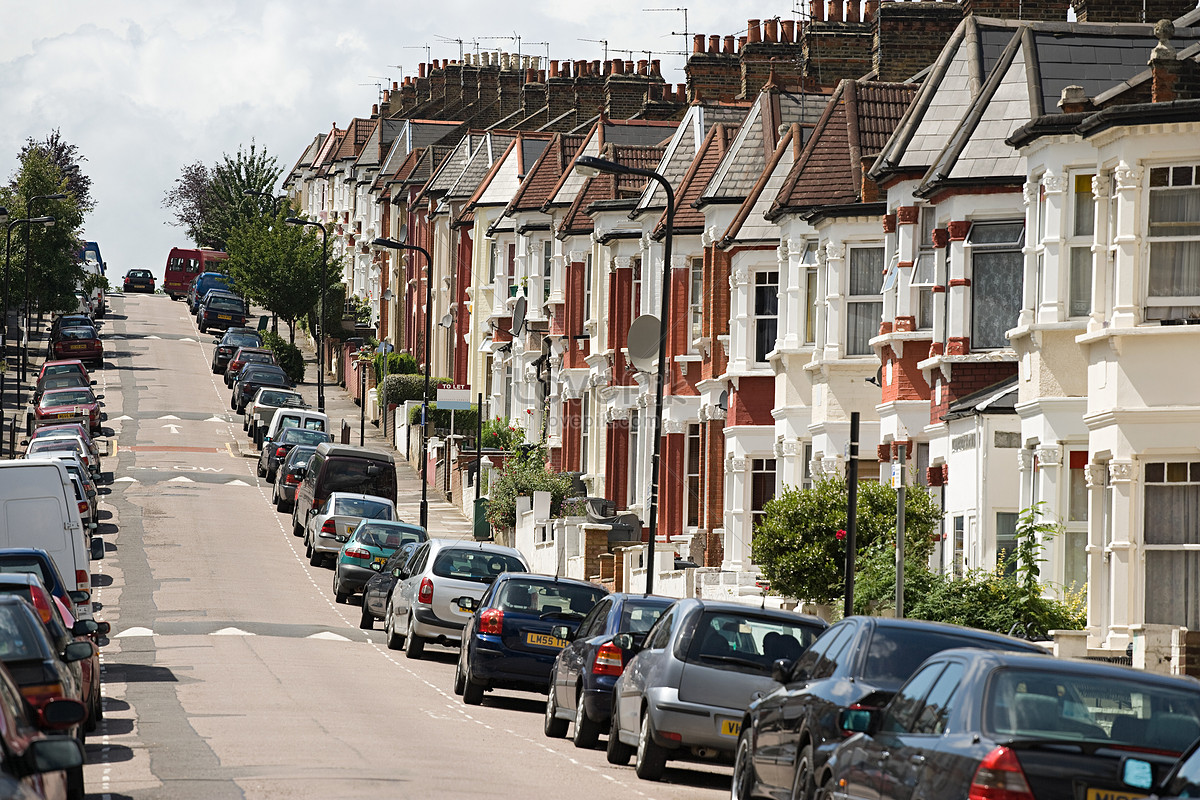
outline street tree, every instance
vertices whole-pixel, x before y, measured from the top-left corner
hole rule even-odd
[[[282,208],[277,216],[260,216],[242,223],[231,230],[226,246],[229,257],[223,265],[241,292],[285,321],[289,327],[290,342],[294,344],[296,320],[307,315],[317,304],[322,284],[322,245],[320,235],[310,227],[289,225],[284,222],[290,211]],[[326,266],[325,285],[332,284],[341,270],[339,264],[331,263]]]
[[[199,246],[214,247],[204,230],[211,203],[208,192],[211,178],[208,167],[199,160],[183,167],[172,188],[166,192],[163,202],[163,207],[171,211],[175,217],[175,225],[183,228],[186,236]]]
[[[235,154],[224,153],[215,165],[208,167],[198,161],[184,167],[170,190],[164,195],[163,206],[174,213],[176,225],[184,228],[186,233],[197,245],[226,250],[231,232],[244,223],[252,221],[270,208],[263,208],[265,199],[247,196],[246,191],[270,194],[283,171],[276,158],[252,141],[248,148],[239,147]]]
[[[88,160],[80,154],[77,146],[66,141],[61,135],[60,130],[56,128],[44,138],[39,141],[30,136],[18,155],[18,161],[22,163],[30,153],[37,152],[57,167],[66,185],[65,192],[70,194],[83,212],[94,211],[95,203],[91,193],[92,179],[82,170],[82,162]]]

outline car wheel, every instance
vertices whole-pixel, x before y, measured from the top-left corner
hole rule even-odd
[[[394,616],[389,598],[385,621],[386,644],[388,648],[392,650],[400,650],[403,646],[404,642],[404,638],[395,631]]]
[[[453,685],[454,694],[461,696],[463,694],[465,685],[465,678],[462,669],[462,659],[460,653],[460,657],[456,662],[456,667]]]
[[[826,776],[814,793],[814,800],[830,800],[833,796],[833,785],[831,776]]]
[[[593,749],[597,744],[601,730],[600,725],[588,716],[583,697],[582,689],[578,692],[573,734],[572,738],[575,747],[583,749]]]
[[[253,431],[250,431],[250,427],[248,421],[244,416],[243,421],[243,430],[253,435]]]
[[[273,470],[268,467],[266,471],[266,479],[269,481],[274,482],[276,478],[276,470]]]
[[[259,478],[265,477],[265,471],[263,468],[261,461],[256,464],[256,473]]]
[[[414,619],[412,614],[410,613],[408,620],[407,630],[405,640],[405,654],[408,659],[419,659],[422,657],[425,643],[425,639],[414,632]]]
[[[621,766],[627,765],[633,754],[633,748],[619,740],[619,718],[614,696],[614,702],[612,706],[606,752],[606,758],[608,763]]]
[[[344,604],[348,602],[350,595],[341,590],[341,583],[337,575],[335,566],[335,573],[333,583],[333,590],[335,598],[335,602],[339,604]]]
[[[796,761],[796,768],[791,796],[797,800],[811,800],[814,794],[814,752],[811,742],[807,742],[801,749]]]
[[[645,780],[656,781],[660,780],[664,771],[667,758],[667,751],[654,741],[653,725],[648,710],[643,712],[635,761],[635,771],[638,777]]]
[[[293,515],[293,536],[299,537],[304,535],[304,529],[297,522]]]
[[[743,733],[739,740],[734,762],[731,793],[731,800],[750,800],[755,781],[749,738]]]
[[[199,332],[202,334],[206,333],[207,329],[203,323],[202,322],[199,326]]]
[[[485,691],[485,686],[474,681],[471,675],[468,666],[464,679],[464,683],[462,696],[464,704],[469,705],[481,705]]]
[[[374,616],[370,611],[367,604],[365,595],[363,599],[359,624],[359,628],[365,630],[373,630],[375,620]]]
[[[544,733],[548,738],[566,738],[569,721],[558,718],[557,713],[558,708],[555,690],[552,683],[549,691],[544,712],[544,721],[543,725]]]

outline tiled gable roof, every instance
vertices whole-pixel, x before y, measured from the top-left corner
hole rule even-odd
[[[676,233],[703,230],[705,221],[703,212],[697,207],[697,203],[727,151],[731,140],[740,126],[733,124],[717,123],[710,128],[691,165],[677,187],[673,228]],[[666,215],[665,209],[655,229],[655,237],[665,234]]]
[[[317,156],[328,134],[318,133],[314,138],[307,148],[303,152],[288,174],[287,180],[297,177],[299,172],[304,169],[312,166],[313,162]]]
[[[643,192],[647,179],[635,175],[603,173],[595,177],[584,179],[583,188],[576,194],[558,230],[560,236],[587,233],[594,229],[593,221],[588,212],[591,205],[596,202],[621,199],[634,199]],[[602,152],[602,157],[623,165],[641,169],[653,169],[662,157],[665,148],[657,146],[609,144]]]
[[[471,197],[493,165],[516,138],[516,134],[511,132],[488,132],[480,137],[480,146],[476,148],[461,174],[447,193],[447,198],[464,200]]]
[[[508,204],[519,187],[522,179],[534,161],[546,147],[552,135],[527,132],[523,132],[516,135],[502,154],[495,162],[470,199],[468,206],[480,203],[491,205]]]
[[[330,164],[333,160],[342,139],[345,135],[345,131],[334,126],[326,137],[312,165],[318,175],[326,175]]]
[[[505,212],[506,216],[521,211],[533,211],[541,208],[565,170],[569,168],[584,138],[582,135],[566,134],[559,133],[554,135],[547,147],[529,170]]]
[[[355,118],[351,122],[339,145],[335,160],[352,160],[360,154],[370,135],[375,123],[372,119]]]
[[[690,106],[683,119],[677,123],[665,150],[661,163],[651,168],[660,173],[674,189],[678,189],[680,181],[689,170],[700,145],[714,125],[721,123],[741,124],[750,108],[749,104],[740,104],[697,105]],[[646,188],[636,208],[639,212],[653,208],[664,208],[666,201],[658,182],[651,182]]]
[[[377,119],[373,128],[356,161],[356,166],[363,167],[380,167],[388,156],[394,142],[404,126],[404,121],[389,119]]]
[[[778,240],[779,228],[765,218],[804,147],[805,131],[798,123],[793,123],[783,135],[760,175],[741,204],[736,215],[718,242],[720,247],[727,247],[736,242]]]

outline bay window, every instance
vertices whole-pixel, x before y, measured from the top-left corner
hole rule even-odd
[[[1200,166],[1153,167],[1150,171],[1148,230],[1150,259],[1146,319],[1153,320],[1193,318],[1200,317]]]
[[[1022,305],[1024,224],[1020,222],[973,223],[967,237],[971,247],[972,272],[971,283],[972,311],[971,348],[975,350],[1000,348],[1009,345],[1005,332],[1015,326]]]
[[[774,349],[777,336],[778,314],[778,296],[779,276],[777,270],[754,272],[754,362],[759,363],[767,363],[767,355]]]
[[[885,248],[881,247],[852,247],[849,253],[849,287],[846,305],[847,317],[846,356],[873,355],[869,340],[877,334],[882,316],[883,304],[880,295],[882,289]]]

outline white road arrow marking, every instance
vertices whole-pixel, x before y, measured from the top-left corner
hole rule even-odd
[[[203,421],[224,423],[229,421],[218,416],[213,416]]]
[[[230,635],[253,636],[256,634],[239,629],[235,627],[227,627],[214,632],[209,635]]]
[[[156,419],[163,420],[179,420],[180,418],[174,415],[168,415],[161,416]]]
[[[236,479],[226,483],[223,485],[232,486],[249,486],[249,484]]]
[[[161,427],[170,429],[171,433],[175,434],[179,434],[179,426],[172,424],[168,424]]]
[[[137,637],[154,636],[155,634],[151,629],[143,627],[133,627],[119,633],[115,634],[114,638],[131,637]]]
[[[159,340],[162,338],[155,335],[151,335],[144,338],[148,339]]]
[[[311,635],[306,639],[312,639],[336,641],[350,641],[348,638],[331,632],[326,631]]]
[[[193,480],[184,476],[178,476],[167,481],[168,482],[177,482],[181,483],[185,482],[190,483],[194,482]]]
[[[190,342],[194,343],[197,341],[194,339],[185,337],[185,338],[180,339],[179,341],[184,342]]]

